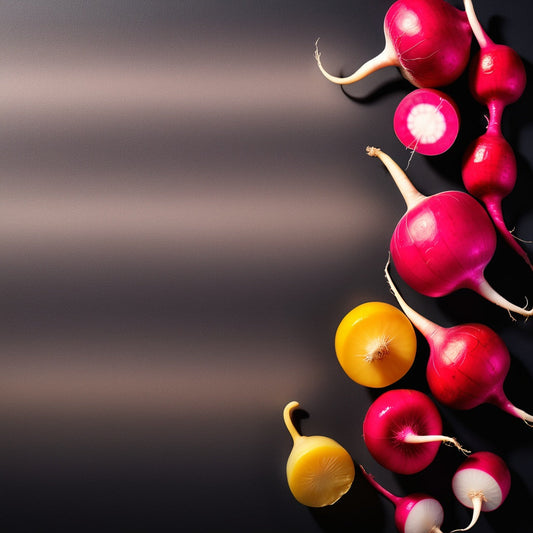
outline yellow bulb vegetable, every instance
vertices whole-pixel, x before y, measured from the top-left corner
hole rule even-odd
[[[399,309],[389,304],[382,302],[367,302],[351,310],[339,324],[335,337],[335,349],[339,363],[347,375],[354,381],[364,386],[379,388],[385,387],[394,383],[404,376],[411,367],[415,358],[417,346],[416,334],[413,326],[405,314]]]
[[[350,488],[353,482],[355,474],[354,463],[349,453],[337,442],[329,437],[321,436],[303,436],[296,430],[291,417],[293,410],[300,406],[298,402],[292,401],[287,404],[283,412],[284,422],[293,439],[293,446],[287,462],[286,470],[289,487],[296,500],[309,507],[322,507],[333,504],[343,496]]]

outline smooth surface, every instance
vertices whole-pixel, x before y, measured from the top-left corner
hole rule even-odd
[[[451,478],[462,457],[455,449],[443,447],[430,468],[414,476],[396,476],[378,467],[363,446],[361,423],[376,392],[354,384],[339,367],[334,350],[334,333],[344,314],[369,299],[395,303],[383,276],[390,236],[406,206],[380,161],[365,155],[366,145],[379,146],[396,159],[424,194],[461,186],[459,160],[468,143],[486,127],[485,110],[473,102],[462,80],[449,89],[461,108],[462,127],[452,151],[432,159],[408,152],[395,137],[392,122],[395,106],[412,88],[391,68],[343,90],[321,77],[312,54],[319,36],[324,67],[345,74],[383,49],[382,23],[389,1],[136,1],[27,0],[0,4],[1,81],[0,88],[0,275],[2,320],[0,324],[0,474],[2,481],[2,532],[24,532],[338,532],[394,533],[394,508],[357,475],[351,491],[331,508],[310,511],[291,498],[284,472],[292,441],[282,421],[283,406],[297,399],[309,416],[297,416],[303,435],[320,434],[336,439],[386,488],[399,495],[423,490],[440,500],[445,510],[444,532],[464,525],[471,514],[452,497]],[[513,485],[504,506],[478,520],[476,533],[527,532],[533,491],[532,428],[489,405],[467,413],[441,408],[445,431],[470,449],[496,451],[508,462]],[[512,365],[505,389],[512,402],[531,413],[533,323],[510,317],[470,291],[433,301],[410,290],[391,272],[408,304],[443,326],[482,319],[501,334],[511,350]],[[520,100],[504,111],[504,133],[518,155],[518,184],[504,204],[504,217],[522,239],[533,241],[533,81]],[[533,43],[526,1],[477,1],[478,16],[495,40],[513,46],[522,56],[532,81]],[[493,285],[519,306],[533,301],[532,272],[502,243],[486,274]],[[423,379],[428,347],[421,338],[416,363],[398,385],[428,391]]]

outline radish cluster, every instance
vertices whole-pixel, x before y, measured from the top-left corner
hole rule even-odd
[[[513,190],[516,179],[516,158],[500,127],[504,108],[521,98],[526,84],[525,68],[519,55],[508,46],[495,44],[480,25],[471,0],[464,0],[464,12],[441,0],[396,0],[387,11],[384,22],[385,48],[379,55],[363,64],[354,74],[344,77],[332,75],[323,67],[317,41],[315,55],[320,71],[330,82],[343,85],[353,83],[383,67],[394,66],[417,88],[401,100],[394,117],[394,130],[400,142],[414,152],[431,156],[442,154],[455,142],[460,125],[459,107],[441,88],[457,80],[469,65],[468,80],[471,96],[489,110],[488,130],[470,144],[459,166],[466,191],[448,190],[429,195],[421,194],[395,161],[379,148],[367,147],[367,154],[380,160],[391,175],[407,206],[391,236],[385,279],[407,320],[423,335],[430,349],[425,378],[432,397],[416,389],[392,388],[377,396],[368,408],[362,423],[362,438],[372,458],[382,467],[400,475],[418,474],[435,460],[442,443],[451,445],[467,456],[450,477],[450,488],[459,503],[472,510],[471,522],[451,533],[473,529],[482,513],[499,509],[511,491],[511,473],[503,458],[488,450],[468,451],[453,437],[444,435],[438,404],[457,410],[473,409],[488,403],[533,426],[533,415],[514,405],[503,390],[511,362],[510,353],[502,338],[488,326],[478,322],[442,327],[408,306],[388,273],[391,259],[401,279],[418,293],[435,299],[461,289],[469,289],[508,312],[514,321],[514,315],[533,316],[533,308],[521,307],[497,292],[485,278],[485,271],[496,251],[498,231],[533,270],[532,262],[504,223],[501,206],[502,199]],[[405,335],[391,335],[390,317],[400,311],[387,304],[371,301],[346,314],[336,333],[335,350],[343,371],[359,385],[375,389],[391,386],[408,371],[413,360],[391,357],[393,350],[416,352],[416,340],[406,341]],[[313,480],[317,469],[328,480],[327,495],[313,487],[311,505],[322,502],[328,505],[349,490],[359,470],[366,483],[395,505],[395,522],[399,533],[440,533],[444,518],[443,505],[423,491],[400,497],[388,491],[362,466],[352,475],[352,460],[341,447],[344,469],[330,469],[330,463],[313,463]],[[288,421],[287,409],[298,404],[290,403],[283,416],[295,443],[306,442]],[[314,450],[318,456],[329,450],[330,441],[320,437]],[[342,488],[329,498],[332,480],[342,479]],[[480,49],[470,58],[472,35]],[[300,479],[292,479],[291,491],[302,483]],[[404,366],[391,372],[400,359]]]

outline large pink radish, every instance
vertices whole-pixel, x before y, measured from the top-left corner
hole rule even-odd
[[[378,148],[368,147],[367,152],[370,156],[379,158],[387,168],[406,202],[407,210],[398,223],[391,238],[390,249],[393,261],[400,276],[410,287],[424,295],[435,297],[446,295],[463,288],[473,290],[489,301],[509,311],[526,316],[533,316],[533,311],[522,308],[510,302],[497,292],[486,280],[484,271],[496,251],[496,232],[489,216],[481,204],[468,193],[461,191],[447,191],[428,196],[421,194],[393,159]]]

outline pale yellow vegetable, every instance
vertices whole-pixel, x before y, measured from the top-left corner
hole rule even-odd
[[[293,496],[302,504],[311,507],[323,507],[335,503],[349,490],[353,482],[355,474],[355,466],[350,454],[337,442],[329,437],[321,436],[302,436],[296,429],[291,418],[292,412],[300,405],[296,400],[288,403],[284,409],[283,415],[285,424],[293,439],[293,447],[289,456],[286,469],[288,484]]]

